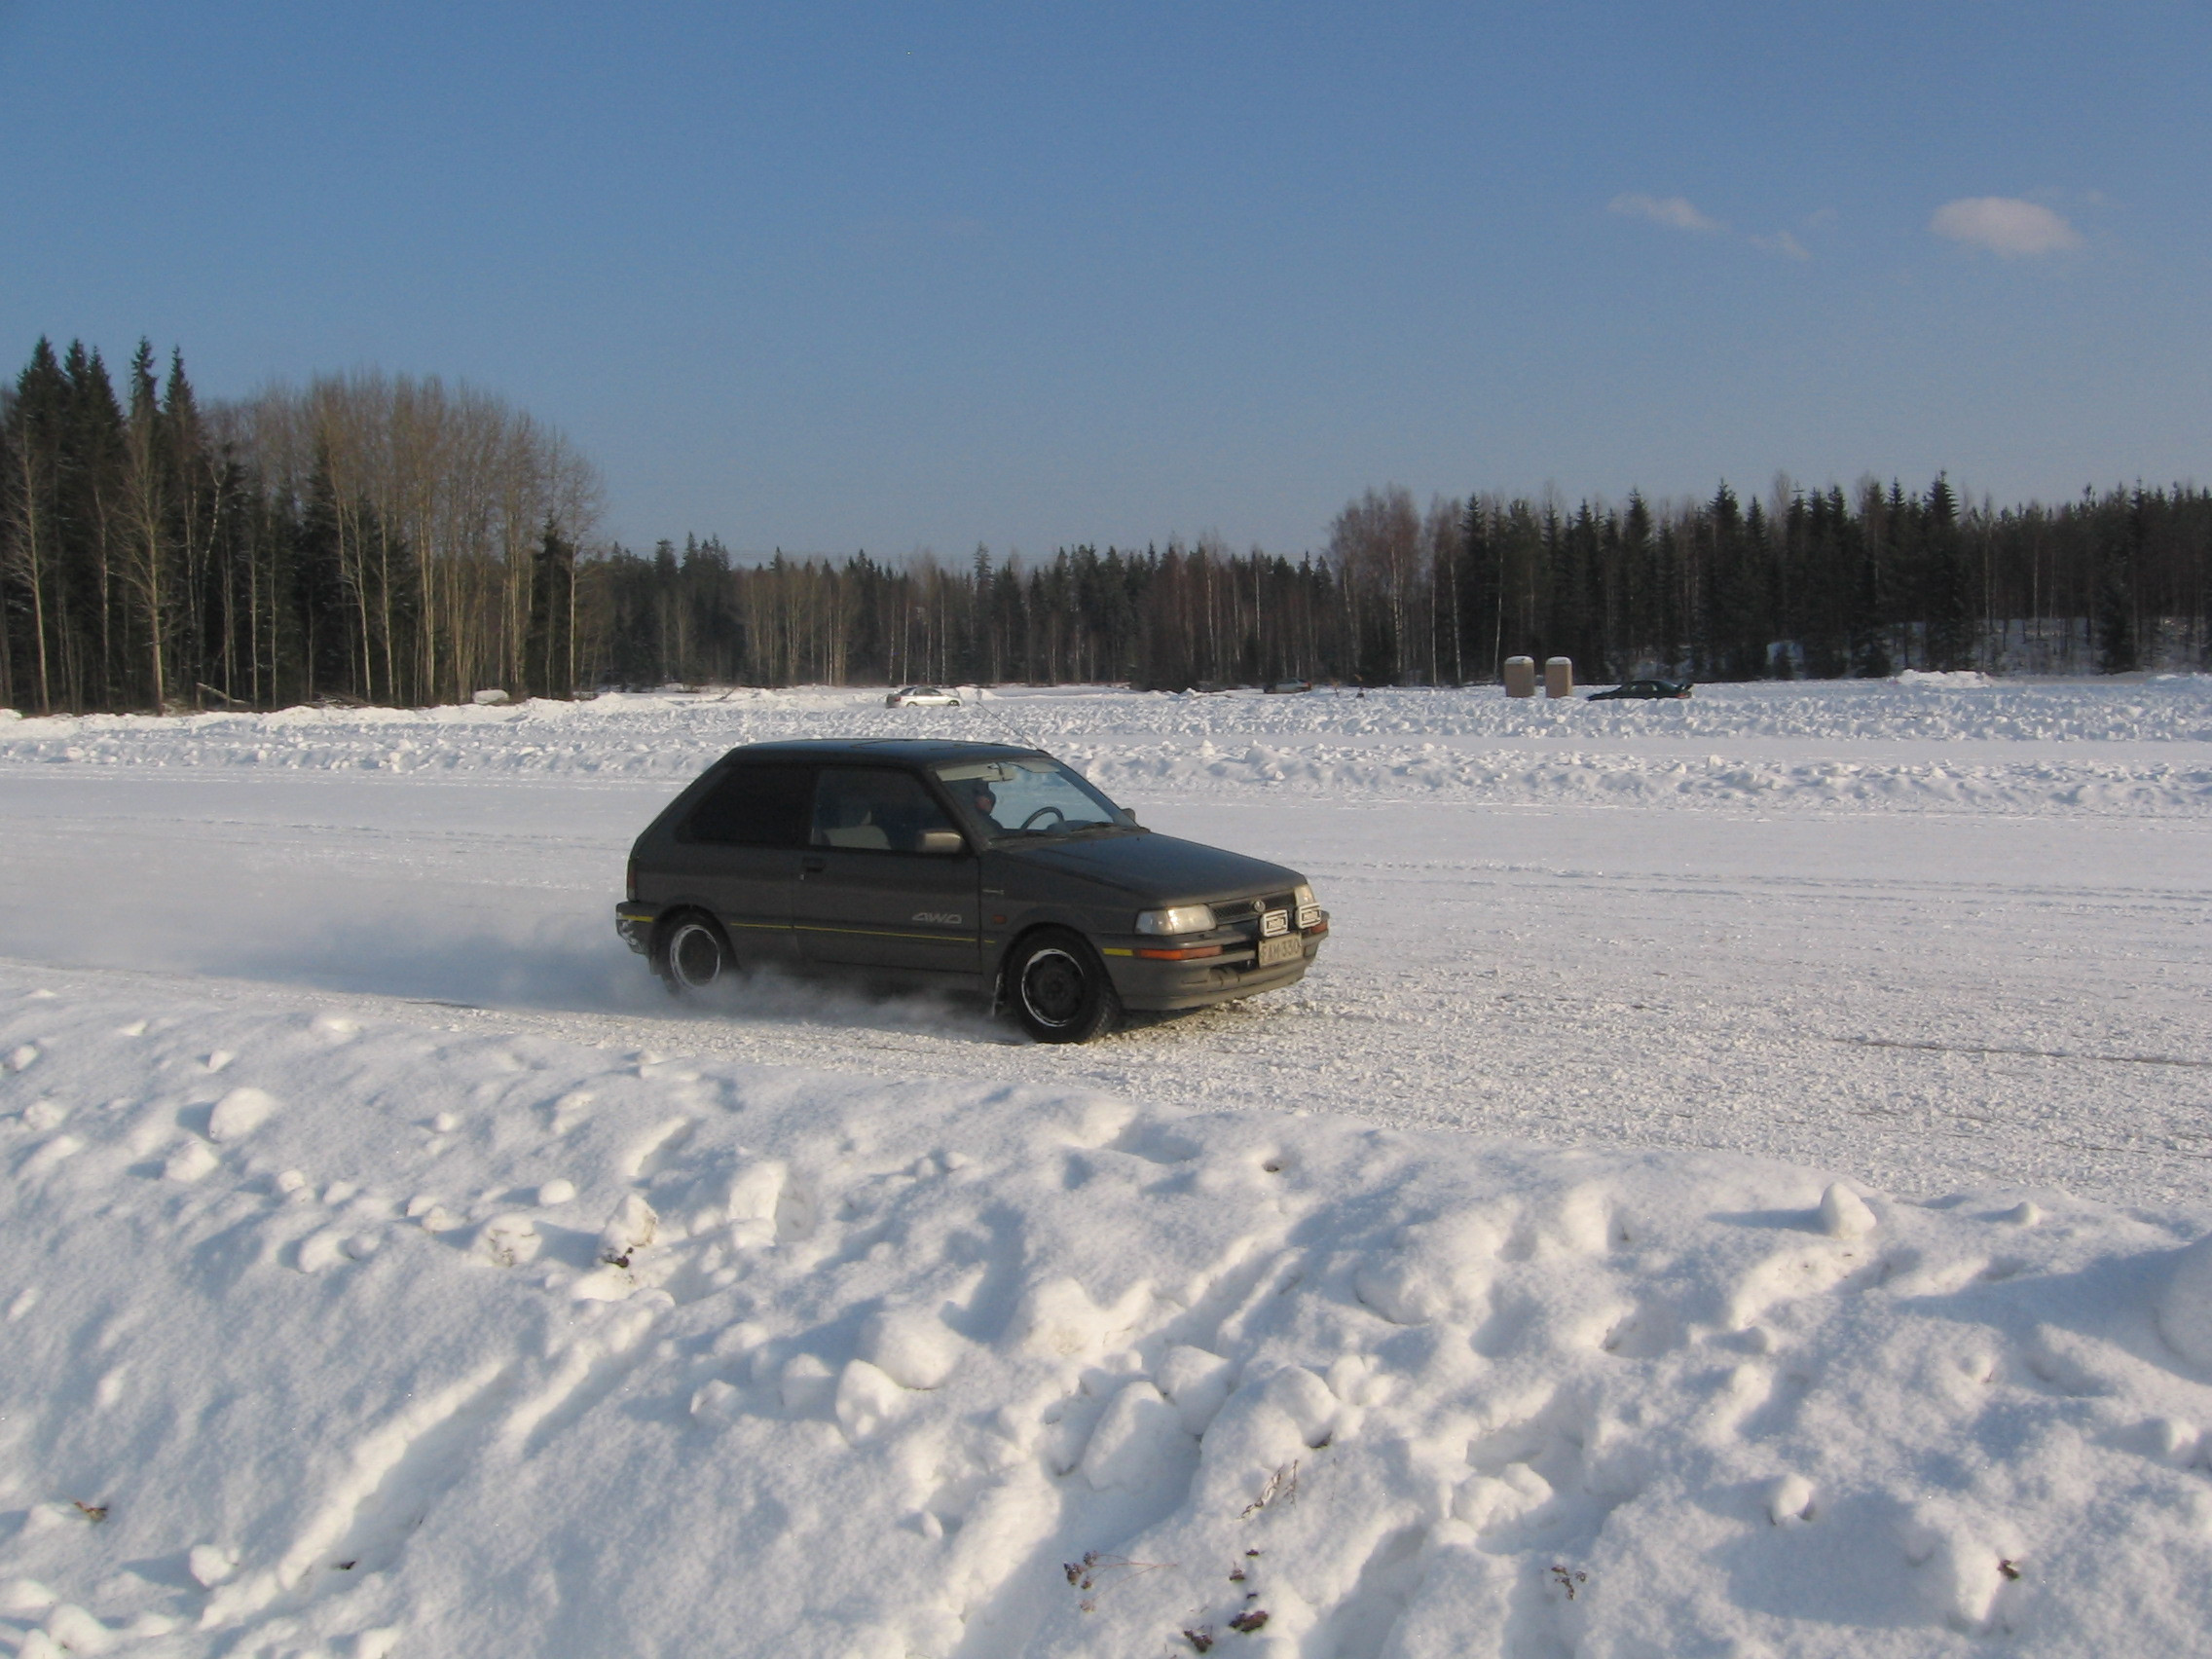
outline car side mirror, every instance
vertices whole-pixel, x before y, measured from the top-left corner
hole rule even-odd
[[[957,830],[922,830],[917,849],[919,853],[932,856],[957,856],[966,850],[965,840]]]
[[[1130,825],[1137,825],[1138,819],[1134,809],[1124,805],[1121,809]]]

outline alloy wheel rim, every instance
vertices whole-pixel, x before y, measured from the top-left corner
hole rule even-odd
[[[1053,946],[1034,954],[1024,968],[1020,986],[1025,1010],[1042,1024],[1056,1027],[1071,1023],[1081,1010],[1085,985],[1081,965],[1065,950]]]
[[[706,927],[696,922],[681,927],[671,942],[669,956],[672,972],[681,984],[689,989],[704,989],[719,978],[721,966],[721,952],[719,942]]]

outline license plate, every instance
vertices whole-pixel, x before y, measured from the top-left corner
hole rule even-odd
[[[1303,954],[1304,942],[1298,936],[1259,940],[1258,946],[1257,966],[1264,968],[1299,960]]]

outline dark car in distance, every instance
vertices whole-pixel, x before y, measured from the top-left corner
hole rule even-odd
[[[1657,679],[1641,679],[1627,682],[1611,689],[1590,693],[1586,700],[1653,700],[1685,699],[1691,696],[1693,688],[1691,682],[1678,682]]]
[[[680,794],[635,841],[616,928],[678,994],[702,992],[740,972],[764,967],[835,970],[986,993],[1041,1042],[1084,1042],[1110,1028],[1123,1010],[1193,1010],[1283,987],[1303,978],[1330,926],[1302,874],[1282,866],[1148,830],[1066,764],[1031,748],[948,741],[865,739],[755,744],[730,751]]]

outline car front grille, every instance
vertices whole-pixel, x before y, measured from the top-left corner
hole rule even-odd
[[[1218,924],[1232,926],[1250,923],[1257,934],[1260,917],[1267,911],[1283,911],[1291,913],[1295,924],[1296,903],[1293,895],[1285,893],[1262,898],[1232,900],[1214,903],[1212,907]]]

